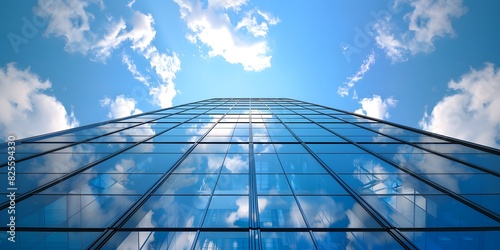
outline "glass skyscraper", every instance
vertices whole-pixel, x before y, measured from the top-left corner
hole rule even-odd
[[[283,98],[216,98],[30,138],[18,140],[12,138],[1,146],[0,191],[1,249],[304,249],[499,249],[500,229],[500,150],[479,145],[311,103]]]

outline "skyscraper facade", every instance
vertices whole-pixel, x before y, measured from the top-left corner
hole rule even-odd
[[[1,249],[330,249],[499,249],[496,240],[500,238],[500,151],[495,149],[335,109],[297,100],[281,98],[215,98],[17,141],[14,134],[1,146],[0,193]]]

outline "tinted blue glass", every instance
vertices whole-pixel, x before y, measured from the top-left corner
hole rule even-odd
[[[353,175],[343,174],[339,175],[354,191],[360,194],[442,194],[441,192],[411,176],[400,174],[387,174],[379,173],[375,174],[369,173],[358,173]]]
[[[464,197],[469,200],[474,202],[479,205],[493,212],[493,213],[500,214],[500,206],[497,204],[500,204],[500,195],[488,195],[479,194],[475,195],[461,195]]]
[[[324,174],[320,175],[302,174],[289,174],[288,177],[292,188],[296,194],[348,194],[330,175]]]
[[[193,153],[226,153],[228,148],[229,144],[198,144],[194,149],[192,152]]]
[[[103,173],[97,174],[81,173],[43,191],[42,194],[65,194],[69,193],[74,194],[142,194],[150,188],[161,176],[160,174],[108,174]]]
[[[313,151],[318,154],[323,153],[337,153],[341,154],[354,153],[367,153],[361,149],[353,144],[307,144],[308,147]]]
[[[249,225],[248,213],[249,209],[249,196],[213,196],[210,203],[205,219],[203,223],[203,227],[220,227],[224,228],[243,227],[248,227]]]
[[[287,180],[284,174],[256,174],[257,192],[259,194],[292,194]]]
[[[316,249],[309,233],[307,232],[261,232],[262,245],[262,249],[268,249],[272,250],[279,249],[302,249],[300,250]]]
[[[393,154],[384,154],[383,156],[390,159],[398,165],[406,168],[412,171],[425,174],[428,173],[481,173],[481,171],[475,169],[454,161],[450,160],[440,156],[428,153],[421,153],[420,154],[421,150],[410,146],[402,146],[399,153]]]
[[[298,136],[331,136],[332,134],[330,131],[320,128],[316,129],[293,129],[292,131]]]
[[[303,218],[296,203],[294,198],[291,196],[258,196],[258,203],[260,223],[260,227],[271,228],[300,228],[306,226]]]
[[[379,228],[380,226],[352,197],[348,196],[298,196],[298,199],[310,227],[315,228]]]
[[[276,154],[256,154],[254,155],[255,167],[255,171],[258,173],[283,173],[283,169],[282,168],[279,160]]]
[[[421,249],[483,249],[498,249],[498,240],[500,236],[500,231],[482,231],[478,232],[472,231],[450,232],[443,231],[445,232],[403,232],[404,235],[418,247]]]
[[[108,154],[94,153],[63,153],[59,154],[47,154],[23,161],[19,162],[16,162],[16,173],[69,173],[79,169],[86,166],[91,163],[99,159],[103,158]],[[0,168],[0,172],[6,173],[8,168],[4,167]]]
[[[52,228],[56,227],[63,228],[96,228],[108,226],[123,214],[140,196],[122,196],[100,195],[34,195],[18,203],[16,207],[16,227],[35,227]],[[4,218],[9,218],[8,209],[3,209],[0,214]]]
[[[298,142],[296,138],[292,136],[274,136],[276,137],[271,137],[271,141],[274,143],[292,142]]]
[[[172,228],[199,227],[202,221],[204,212],[207,206],[209,200],[208,196],[179,196],[153,196],[148,199],[133,215],[126,223],[123,227],[128,228],[157,228],[168,227]]]
[[[120,154],[100,163],[85,171],[87,173],[164,173],[173,167],[173,166],[180,158],[183,154],[154,154],[132,153],[130,154]]]
[[[364,249],[369,250],[403,249],[392,236],[385,232],[367,232],[359,231],[357,232],[314,232],[314,235],[318,244],[318,248],[322,250],[339,249]]]
[[[248,194],[249,190],[249,176],[246,174],[221,174],[218,180],[216,185],[215,194]]]
[[[370,154],[318,154],[319,158],[333,171],[337,173],[401,173],[403,172],[389,164]]]
[[[211,194],[214,188],[217,178],[217,174],[171,174],[167,179],[160,187],[154,194]]]
[[[52,232],[48,230],[44,232],[16,231],[16,242],[11,242],[4,238],[5,239],[0,240],[0,245],[2,245],[3,249],[65,249],[72,250],[85,249],[103,232]]]
[[[224,173],[248,173],[249,169],[249,159],[248,154],[227,154],[223,164],[222,171]]]
[[[182,162],[174,171],[176,173],[215,173],[219,171],[222,165],[225,155],[223,154],[189,154]]]
[[[274,153],[276,152],[274,148],[273,144],[254,144],[254,152],[255,154],[268,153]]]
[[[335,143],[342,142],[346,142],[345,140],[339,137],[332,135],[328,136],[299,136],[301,140],[307,143],[310,142],[330,142]]]
[[[195,250],[224,249],[241,250],[245,250],[249,249],[249,232],[200,232],[198,239],[196,243]]]
[[[248,153],[249,151],[248,152],[249,145],[246,143],[242,144],[230,144],[229,146],[228,153]]]
[[[306,149],[300,144],[274,144],[275,150],[276,148],[277,153],[297,153],[295,154],[303,153],[307,153]]]
[[[186,153],[187,151],[193,144],[189,143],[142,143],[130,149],[123,152],[123,154],[132,153]]]
[[[326,170],[309,154],[278,154],[280,160],[285,172],[290,173],[326,173]]]
[[[395,226],[400,227],[429,227],[433,228],[440,227],[472,227],[499,226],[499,223],[448,196],[440,195],[381,195],[379,196],[363,196],[363,199],[368,202],[371,206]]]
[[[194,232],[175,232],[143,231],[135,232],[116,232],[113,236],[105,245],[102,249],[110,250],[121,249],[165,249],[186,250],[191,249],[196,233]]]

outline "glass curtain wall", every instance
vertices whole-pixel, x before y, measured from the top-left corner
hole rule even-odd
[[[494,149],[311,103],[285,98],[215,98],[45,135],[15,141],[15,185],[9,184],[8,143],[1,144],[0,217],[3,234],[0,238],[1,249],[325,249],[497,249],[500,233],[500,150]],[[15,243],[9,239],[11,216],[15,217]],[[15,208],[12,204],[12,186],[15,186]]]

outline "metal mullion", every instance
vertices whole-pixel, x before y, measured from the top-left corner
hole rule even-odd
[[[346,183],[339,177],[337,173],[328,168],[326,164],[309,148],[305,142],[303,142],[284,122],[284,125],[289,131],[309,153],[312,156],[320,163],[323,167],[348,193],[357,203],[361,206],[384,228],[392,235],[394,239],[400,243],[404,247],[410,249],[418,249],[416,246],[402,235],[398,233],[390,230],[395,228],[382,216],[366,202]],[[295,111],[291,110],[294,113],[299,115],[310,122],[319,126],[324,127],[314,121]],[[342,136],[341,139],[348,139]],[[348,141],[352,143],[349,139]]]
[[[100,248],[114,235],[116,231],[115,229],[121,227],[149,198],[164,182],[179,165],[194,149],[199,143],[215,126],[218,122],[216,122],[195,142],[171,168],[160,177],[158,181],[143,194],[135,203],[131,205],[129,209],[122,215],[109,227],[105,231],[101,236],[92,243],[91,248]],[[170,130],[188,122],[189,121],[196,118],[194,117],[173,127],[169,129]],[[222,119],[219,117],[219,121]],[[141,143],[147,140],[143,140]],[[162,133],[165,133],[167,130]]]

